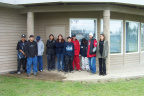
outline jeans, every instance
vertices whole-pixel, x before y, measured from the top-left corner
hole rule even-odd
[[[39,70],[43,70],[43,60],[42,56],[39,56],[37,57],[39,65]]]
[[[21,67],[21,63],[23,66],[23,70],[27,71],[26,70],[26,60],[27,62],[26,58],[20,58],[22,59],[17,59],[18,64],[17,71],[18,72],[20,72]]]
[[[102,74],[106,74],[106,65],[105,61],[107,61],[103,58],[99,58],[99,73]]]
[[[31,66],[33,63],[33,73],[37,73],[37,56],[33,57],[28,57],[27,60],[27,74],[30,74],[31,72]]]
[[[89,66],[92,73],[96,73],[96,57],[90,57],[92,58],[88,58],[89,62]]]
[[[55,55],[53,54],[49,55],[47,55],[47,62],[48,70],[51,70],[55,69]]]
[[[64,71],[67,72],[68,72],[68,68],[71,70],[69,71],[73,71],[73,65],[72,67],[73,57],[71,56],[65,56],[65,62]]]
[[[63,70],[64,72],[64,55],[62,54],[57,54],[57,60],[58,58],[57,67],[58,71]],[[62,61],[60,62],[60,59]],[[59,64],[61,63],[62,63],[63,64]]]

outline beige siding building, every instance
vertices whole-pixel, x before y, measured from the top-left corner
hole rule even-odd
[[[87,0],[76,2],[78,1],[68,2],[67,0],[63,0],[59,2],[55,0],[52,2],[46,2],[46,0],[42,0],[38,2],[34,2],[33,0],[29,1],[21,2],[17,0],[12,1],[14,2],[7,2],[3,0],[0,0],[0,40],[1,38],[0,47],[0,73],[12,71],[17,69],[17,54],[16,47],[18,40],[20,40],[21,34],[26,34],[28,38],[29,34],[34,34],[34,36],[41,36],[42,40],[45,45],[50,33],[54,34],[55,40],[60,33],[64,36],[65,40],[67,36],[71,36],[72,34],[76,34],[79,41],[83,38],[88,38],[88,34],[92,31],[98,41],[99,39],[99,35],[104,32],[106,38],[109,42],[109,57],[107,61],[107,69],[110,73],[110,66],[122,66],[136,64],[143,64],[144,62],[144,7],[144,3],[141,3],[141,0],[136,4],[132,2],[120,2],[120,0],[116,2],[111,2],[114,0],[110,0],[109,2],[95,0],[87,1]],[[46,55],[45,51],[43,56],[44,60],[44,69],[47,65]],[[96,64],[98,67],[98,59]]]

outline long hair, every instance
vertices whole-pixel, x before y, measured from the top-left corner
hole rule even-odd
[[[102,35],[104,38],[103,40],[105,40],[105,36],[104,34],[99,34]],[[100,40],[101,42],[101,39]]]
[[[59,36],[63,37],[62,38],[61,40],[62,44],[64,41],[63,36],[60,34],[59,33],[57,40],[55,41],[59,42]]]
[[[51,34],[50,33],[49,38],[52,36],[53,36],[53,40],[54,40],[54,36],[55,35]]]

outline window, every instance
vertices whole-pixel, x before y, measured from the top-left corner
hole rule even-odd
[[[89,33],[93,33],[94,34],[94,38],[96,38],[96,27],[97,29],[96,24],[96,20],[94,19],[70,19],[70,29],[71,35],[74,34],[76,34],[76,38],[79,40],[80,43],[82,39],[85,38],[88,40],[89,38]]]
[[[138,22],[126,21],[126,53],[134,52],[138,52],[138,37],[139,27],[139,23]]]
[[[141,23],[141,51],[144,51],[144,23]]]
[[[122,37],[123,33],[123,22],[124,21],[120,20],[111,19],[110,22],[110,53],[113,54],[122,53],[123,48],[122,43],[123,45],[123,38],[122,40],[123,35]],[[101,33],[103,33],[103,19],[101,19]]]

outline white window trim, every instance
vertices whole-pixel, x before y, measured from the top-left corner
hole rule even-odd
[[[139,53],[140,51],[139,47],[140,47],[139,45],[140,41],[139,43],[140,39],[140,35],[139,37],[140,33],[140,22],[135,21],[131,21],[127,20],[125,22],[125,54],[130,54]],[[134,52],[126,53],[126,22],[133,22],[138,23],[138,52]]]
[[[140,49],[141,53],[142,52],[144,52],[144,51],[142,51],[141,46]],[[144,23],[139,23],[141,24],[140,26],[142,29],[141,25],[144,24]],[[141,29],[140,35],[141,36],[142,30]],[[140,42],[141,44],[141,38],[140,36]]]
[[[123,20],[119,19],[110,19],[110,21],[113,20],[117,21],[121,21],[122,23],[122,27],[121,40],[121,53],[110,53],[110,55],[123,55],[123,40],[124,42],[123,37]],[[103,20],[101,17],[100,22],[101,25],[101,20]],[[101,34],[101,29],[100,32]],[[101,27],[101,26],[100,25],[100,27]]]
[[[70,21],[74,19],[77,20],[96,20],[96,30],[95,28],[96,31],[95,36],[96,38],[95,39],[97,40],[97,28],[98,30],[97,25],[97,18],[70,18],[69,21],[69,34],[70,32],[69,36],[71,37],[71,25]]]

